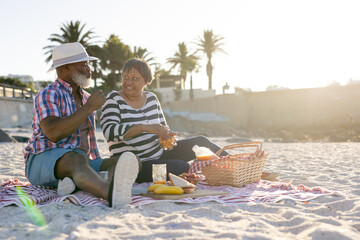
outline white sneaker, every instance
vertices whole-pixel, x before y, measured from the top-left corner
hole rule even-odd
[[[131,190],[134,183],[137,177],[139,169],[139,165],[137,156],[130,152],[124,152],[119,158],[116,165],[114,173],[113,178],[110,184],[109,195],[109,207],[115,207],[122,204],[130,204],[132,199],[131,198]]]
[[[65,196],[70,194],[74,192],[76,188],[76,186],[72,179],[68,177],[66,177],[62,180],[59,180],[58,185],[57,194],[60,196]]]

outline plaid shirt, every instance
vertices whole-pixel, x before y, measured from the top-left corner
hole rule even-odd
[[[76,105],[72,93],[72,88],[68,83],[58,78],[50,85],[38,92],[35,98],[33,108],[33,118],[32,122],[33,134],[27,146],[23,151],[26,164],[26,162],[30,154],[37,154],[55,148],[75,149],[80,147],[80,132],[79,128],[71,135],[55,143],[49,140],[40,127],[40,122],[47,117],[52,116],[62,118],[69,116],[75,113],[76,109]],[[95,135],[95,114],[93,113],[88,116],[89,130],[89,145],[90,149],[88,153],[90,159],[95,159],[100,157],[97,147]],[[85,104],[89,96],[90,95],[80,87],[80,93],[82,97],[82,103]]]

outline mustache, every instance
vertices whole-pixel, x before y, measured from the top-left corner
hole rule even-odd
[[[82,73],[75,72],[72,77],[72,78],[75,83],[83,88],[87,88],[91,86],[91,73],[84,75],[86,74],[80,74]]]

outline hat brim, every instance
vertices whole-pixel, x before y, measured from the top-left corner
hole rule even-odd
[[[47,72],[47,73],[61,66],[73,63],[81,62],[86,61],[100,60],[99,59],[95,57],[89,57],[91,56],[87,57],[71,61],[56,65],[53,65]]]

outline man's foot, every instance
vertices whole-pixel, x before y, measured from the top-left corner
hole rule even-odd
[[[65,196],[70,194],[74,192],[76,188],[76,186],[72,179],[68,177],[66,177],[62,180],[59,180],[58,185],[57,194],[60,196]]]
[[[136,155],[130,152],[124,152],[119,158],[116,164],[114,173],[113,178],[110,184],[109,193],[108,199],[110,207],[115,207],[121,204],[131,204],[131,190],[139,171],[139,166],[138,159]]]

